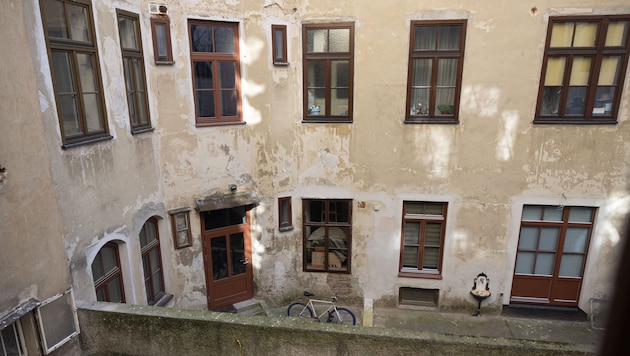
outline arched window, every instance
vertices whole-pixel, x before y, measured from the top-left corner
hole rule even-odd
[[[92,264],[92,271],[97,298],[98,301],[117,302],[124,303],[125,299],[122,274],[120,266],[120,261],[117,244],[113,242],[109,242],[104,245],[96,256]]]
[[[143,265],[145,286],[147,297],[147,301],[149,305],[155,304],[164,294],[164,282],[161,259],[159,237],[156,218],[150,218],[144,225],[139,235]]]

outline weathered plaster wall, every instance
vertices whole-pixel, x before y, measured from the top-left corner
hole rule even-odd
[[[0,31],[9,35],[0,37],[0,46],[5,49],[0,54],[0,91],[1,95],[0,106],[0,239],[2,243],[0,250],[0,317],[4,316],[15,308],[32,298],[42,301],[66,290],[70,285],[70,278],[62,236],[63,223],[52,178],[52,168],[46,151],[45,130],[41,113],[33,108],[38,108],[39,102],[34,72],[38,71],[37,60],[32,57],[29,47],[30,28],[29,7],[18,0],[10,0],[0,3],[0,11],[6,15],[0,22]]]

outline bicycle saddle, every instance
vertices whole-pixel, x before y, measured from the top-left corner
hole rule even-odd
[[[309,297],[314,296],[314,294],[310,292],[306,291],[305,290],[304,295],[305,297]]]

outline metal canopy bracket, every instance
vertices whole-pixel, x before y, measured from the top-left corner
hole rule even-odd
[[[214,195],[201,199],[195,199],[197,206],[197,211],[201,212],[210,211],[240,207],[245,207],[247,211],[252,209],[260,204],[260,202],[256,194],[252,192],[240,192],[236,193],[223,195]]]

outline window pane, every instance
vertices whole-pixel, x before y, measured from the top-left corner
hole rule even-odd
[[[573,227],[568,227],[566,233],[565,241],[564,243],[563,252],[576,252],[581,253],[586,252],[587,243],[588,239],[588,235],[590,230],[589,228]]]
[[[214,52],[213,44],[212,39],[212,27],[199,25],[193,25],[190,27],[191,37],[191,44],[193,52]]]
[[[438,63],[438,71],[437,86],[455,86],[456,84],[457,77],[458,59],[440,59]]]
[[[419,248],[417,247],[411,247],[405,246],[403,252],[403,267],[419,268],[418,267],[418,256]]]
[[[194,71],[195,89],[214,89],[213,75],[212,62],[194,62]]]
[[[163,286],[161,277],[159,273],[156,273],[156,274],[152,280],[153,290],[153,298],[157,298],[164,292],[164,288]],[[155,303],[158,300],[154,300]]]
[[[519,244],[519,250],[536,250],[538,245],[538,241],[539,227],[521,227],[521,234]]]
[[[349,52],[350,48],[350,29],[329,29],[329,52]]]
[[[103,127],[101,117],[100,102],[98,94],[83,94],[83,101],[85,109],[87,128],[87,132],[90,133],[100,132],[103,131]]]
[[[161,262],[159,252],[159,245],[152,249],[149,255],[150,255],[151,273],[155,274],[161,271]]]
[[[52,61],[53,69],[55,77],[55,83],[57,87],[58,93],[75,93],[76,91],[74,82],[74,78],[73,71],[71,65],[71,58],[69,53],[65,52],[56,51],[52,51]]]
[[[307,65],[308,66],[307,79],[307,86],[310,88],[325,88],[325,62],[321,61],[309,61]]]
[[[318,115],[326,113],[325,98],[325,89],[309,89],[307,93],[308,99],[309,115]]]
[[[97,301],[107,301],[107,297],[105,292],[105,288],[104,287],[97,290],[96,289]]]
[[[596,115],[609,115],[611,114],[614,101],[613,99],[615,95],[615,87],[611,86],[603,86],[597,87],[596,96],[596,100],[594,105],[593,114]]]
[[[43,328],[43,334],[48,348],[55,346],[68,337],[76,333],[77,329],[75,323],[72,299],[72,295],[68,292],[56,299],[40,307],[39,310],[40,321]]]
[[[571,207],[569,213],[569,222],[592,222],[593,220],[593,213],[594,209],[593,208],[583,207]]]
[[[440,246],[441,239],[442,225],[441,223],[426,223],[425,239],[424,244],[426,246]]]
[[[230,27],[223,27],[217,26],[214,30],[215,51],[218,53],[235,53],[234,33],[234,29]]]
[[[540,115],[557,115],[559,109],[560,95],[563,88],[559,86],[557,87],[544,87],[543,92],[542,102],[540,110]]]
[[[21,343],[17,329],[17,322],[1,330],[0,339],[0,355],[15,356],[20,356],[24,354],[21,347]]]
[[[429,247],[425,247],[423,254],[422,268],[425,269],[438,269],[439,259],[439,248]]]
[[[221,93],[221,116],[237,116],[238,110],[238,94],[236,90],[222,90]]]
[[[406,245],[411,244],[415,245],[419,244],[420,240],[419,238],[420,236],[420,228],[421,224],[417,222],[405,222],[404,233],[404,244]]]
[[[66,19],[64,6],[62,2],[56,1],[42,1],[43,8],[43,12],[45,16],[47,30],[50,37],[68,39],[68,31],[66,25]]]
[[[542,207],[540,206],[524,206],[523,209],[523,215],[522,220],[525,221],[540,221],[542,216]]]
[[[307,52],[328,52],[328,40],[327,36],[329,31],[325,29],[308,29],[307,32]]]
[[[119,29],[121,41],[121,44],[124,49],[138,49],[138,40],[137,38],[135,21],[129,18],[123,17],[119,17],[118,21],[119,25]]]
[[[605,44],[606,47],[621,46],[625,45],[626,37],[628,34],[628,29],[629,21],[609,21],[606,39]]]
[[[517,256],[516,266],[515,271],[516,273],[529,274],[533,274],[534,269],[534,265],[535,253],[533,252],[519,252]]]
[[[546,87],[551,86],[559,86],[563,85],[564,72],[566,63],[566,57],[550,57],[547,62],[547,65],[544,84]]]
[[[70,36],[72,40],[86,42],[91,42],[88,30],[88,25],[86,9],[84,7],[70,4],[66,3],[69,14],[68,15],[70,19],[69,23],[71,27],[70,28]]]
[[[241,261],[245,261],[244,237],[242,233],[230,235],[230,245],[232,268],[232,276],[238,275],[244,273],[246,269],[245,265]]]
[[[560,233],[560,228],[554,227],[542,227],[541,232],[540,239],[538,248],[539,250],[556,251],[557,249],[558,240]]]
[[[123,302],[122,297],[120,286],[120,280],[118,277],[113,279],[107,284],[107,289],[109,293],[109,300],[107,301],[112,302],[119,303]]]
[[[231,62],[219,62],[219,87],[222,89],[232,89],[236,88],[236,68],[235,63]]]
[[[211,91],[198,91],[196,94],[196,99],[197,103],[196,104],[197,112],[200,117],[216,117],[215,111],[214,98],[214,91],[210,90]]]
[[[213,280],[225,279],[228,275],[227,243],[226,236],[222,236],[211,239],[211,244]]]
[[[430,86],[432,66],[433,62],[431,59],[417,59],[413,61],[412,86],[417,87],[428,87]]]
[[[188,233],[188,231],[187,230],[177,231],[178,246],[183,246],[189,244]]]
[[[555,253],[538,253],[536,260],[535,271],[534,269],[534,274],[541,275],[552,275],[553,271],[554,264],[555,258]]]
[[[102,262],[99,258],[98,255],[97,257],[93,262],[91,267],[92,271],[93,279],[95,281],[103,276],[105,272],[103,271],[103,267],[101,263]]]
[[[577,22],[575,30],[575,38],[573,43],[573,47],[594,47],[597,33],[597,23],[591,22]]]
[[[548,207],[544,207],[544,211],[543,218],[544,221],[556,221],[558,222],[563,221],[563,217],[564,209],[560,207],[552,206]]]
[[[430,88],[423,88],[419,89],[413,88],[412,91],[412,104],[410,110],[410,115],[428,115],[429,106],[429,102]]]
[[[168,55],[167,51],[166,32],[166,24],[162,23],[155,23],[155,30],[157,45],[158,57],[167,57]]]
[[[582,273],[582,267],[584,259],[584,255],[573,255],[563,254],[561,263],[560,264],[559,276],[564,277],[581,277]]]
[[[602,60],[598,82],[598,86],[612,85],[616,85],[618,81],[621,60],[621,56],[605,56]]]
[[[552,29],[552,34],[551,38],[550,47],[571,47],[574,26],[574,22],[562,22],[560,23],[554,23]]]
[[[182,213],[175,215],[176,226],[176,230],[180,231],[183,230],[187,230],[188,228],[187,217],[186,213]]]
[[[592,60],[592,57],[574,56],[571,69],[570,84],[572,86],[587,86],[589,82],[588,79],[589,79]]]
[[[106,274],[113,270],[113,269],[117,268],[117,264],[116,251],[114,248],[108,247],[103,247],[99,253],[102,257],[104,273]]]
[[[307,222],[324,222],[324,202],[316,200],[314,201],[305,201],[305,214]]]
[[[273,33],[275,46],[273,50],[274,50],[274,58],[276,59],[285,60],[284,55],[284,31],[281,29],[275,29]]]
[[[438,38],[439,38],[438,47],[439,50],[458,50],[460,46],[460,38],[461,26],[457,25],[452,25],[450,26],[440,26]]]
[[[436,38],[437,28],[434,26],[417,26],[415,30],[415,37],[414,50],[435,50],[437,46],[436,43]]]
[[[289,210],[289,206],[290,200],[286,199],[280,201],[280,225],[283,226],[287,226],[292,224],[289,220],[290,211]]]
[[[438,88],[436,93],[436,97],[437,107],[440,114],[447,115],[452,115],[454,112],[454,104],[455,88]]]
[[[330,201],[329,204],[330,215],[329,220],[331,222],[346,222],[346,223],[350,222],[350,204],[346,201]]]
[[[585,99],[587,91],[587,87],[569,87],[567,96],[566,111],[566,115],[583,115],[584,111]]]

